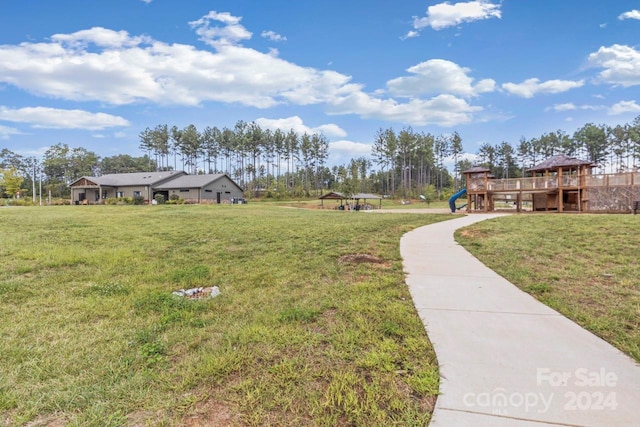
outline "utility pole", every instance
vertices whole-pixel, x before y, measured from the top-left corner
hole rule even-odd
[[[42,172],[43,171],[39,170],[39,205],[42,206]]]
[[[32,200],[35,205],[36,199],[36,190],[35,177],[37,161],[35,157],[31,158],[32,164]]]

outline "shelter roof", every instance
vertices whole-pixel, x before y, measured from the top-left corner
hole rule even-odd
[[[383,198],[375,194],[367,193],[356,193],[351,196],[347,196],[342,193],[338,192],[331,192],[319,197],[319,199],[326,200],[334,200],[351,199],[355,199],[378,200]]]
[[[490,172],[490,169],[487,168],[482,166],[475,166],[462,172],[463,174],[482,173],[486,172]]]

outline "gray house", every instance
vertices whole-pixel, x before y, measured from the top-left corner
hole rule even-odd
[[[171,195],[176,194],[187,202],[196,203],[208,202],[213,203],[221,203],[230,199],[243,197],[243,190],[225,174],[199,175],[188,175],[182,171],[167,171],[163,172],[155,172],[112,174],[95,177],[84,176],[70,184],[71,192],[71,202],[77,204],[88,204],[101,203],[106,198],[143,197],[147,204],[158,194],[162,194],[167,201]]]
[[[239,186],[225,174],[210,174],[208,175],[183,175],[162,183],[154,187],[155,194],[163,194],[166,200],[175,194],[186,201],[193,203],[218,203],[229,202],[233,199],[243,198],[243,189]]]

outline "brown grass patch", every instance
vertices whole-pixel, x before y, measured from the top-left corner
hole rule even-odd
[[[345,263],[358,264],[364,263],[379,264],[384,264],[384,260],[381,259],[372,255],[366,254],[350,254],[340,257],[338,261],[341,263]]]
[[[470,229],[466,228],[468,229],[464,229],[459,232],[461,237],[472,239],[477,238],[486,237],[487,233],[482,232],[482,231],[474,229]]]
[[[30,422],[24,425],[27,427],[62,427],[66,425],[68,421],[64,417],[53,415],[46,415],[37,418]]]
[[[231,409],[225,404],[212,398],[208,400],[200,403],[196,407],[194,413],[184,418],[181,424],[187,427],[207,427],[211,426],[222,427],[229,427],[243,425],[234,419]]]

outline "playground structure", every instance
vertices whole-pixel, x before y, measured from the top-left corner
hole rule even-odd
[[[496,179],[487,168],[477,166],[462,172],[466,179],[466,189],[467,200],[466,209],[467,213],[482,212],[508,211],[525,212],[592,212],[629,213],[637,210],[640,199],[640,171],[612,174],[592,174],[595,164],[564,155],[556,155],[527,170],[532,176],[523,178],[505,179]],[[449,201],[452,212],[455,212],[455,198],[464,195],[458,192]]]

